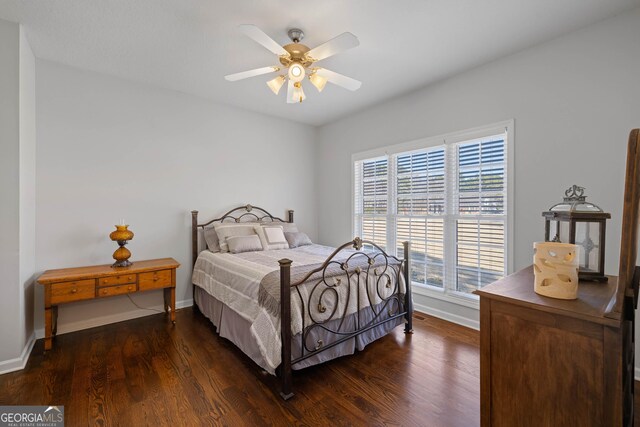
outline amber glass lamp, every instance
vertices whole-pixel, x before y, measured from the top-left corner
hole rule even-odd
[[[117,242],[119,246],[113,254],[113,258],[117,261],[111,267],[126,267],[133,264],[128,260],[132,253],[124,246],[134,237],[134,233],[128,229],[128,225],[120,224],[122,225],[115,225],[116,230],[110,233],[110,239]]]

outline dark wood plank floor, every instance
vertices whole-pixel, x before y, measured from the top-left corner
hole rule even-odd
[[[294,373],[295,397],[286,403],[277,396],[277,379],[263,372],[228,341],[217,336],[208,320],[191,309],[177,311],[177,324],[172,327],[162,314],[58,336],[51,351],[43,355],[43,340],[37,342],[25,370],[0,376],[0,405],[64,405],[67,426],[98,425],[234,425],[373,425],[472,426],[479,425],[479,334],[475,331],[421,314],[415,314],[414,335],[405,336],[400,328],[354,355]]]

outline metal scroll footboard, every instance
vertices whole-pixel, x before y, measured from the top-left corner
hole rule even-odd
[[[281,384],[280,396],[286,400],[292,397],[292,366],[310,357],[327,350],[388,322],[405,317],[405,333],[412,333],[412,302],[409,275],[410,268],[409,264],[410,242],[403,242],[404,254],[402,259],[389,255],[373,242],[356,237],[353,241],[347,242],[336,249],[321,266],[292,283],[291,276],[292,260],[280,259],[281,340],[282,344],[282,363],[279,369]],[[292,297],[300,304],[302,331],[299,356],[292,358]],[[336,338],[328,343],[321,340],[309,343],[312,332],[320,328]],[[345,320],[350,308],[356,320],[353,325],[346,325]],[[368,320],[363,318],[362,313],[369,310]],[[363,245],[373,249],[363,251]],[[404,279],[404,290],[400,279]]]

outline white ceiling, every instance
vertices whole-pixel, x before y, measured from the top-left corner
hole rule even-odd
[[[322,125],[364,108],[497,58],[544,41],[640,5],[640,0],[350,0],[243,0],[227,1],[183,0],[0,0],[0,19],[23,23],[26,28],[28,38],[37,57],[205,97],[217,102],[315,125]],[[321,62],[322,66],[362,81],[361,90],[351,92],[329,84],[321,94],[307,82],[305,89],[308,98],[301,104],[286,104],[284,90],[276,97],[265,84],[270,75],[232,83],[224,80],[223,75],[278,63],[274,55],[239,32],[236,26],[247,23],[255,24],[281,44],[288,43],[287,28],[299,27],[307,34],[303,42],[311,48],[345,31],[353,32],[360,40],[359,47]]]

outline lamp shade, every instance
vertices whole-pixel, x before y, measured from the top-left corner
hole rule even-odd
[[[317,73],[312,73],[309,77],[310,82],[316,87],[319,92],[322,92],[327,82],[327,79],[318,75]]]
[[[134,233],[130,230],[128,230],[128,225],[115,225],[116,229],[115,231],[111,232],[109,236],[112,241],[126,241],[130,240],[134,237]]]
[[[268,87],[277,95],[284,84],[286,80],[285,76],[284,75],[280,75],[275,78],[267,82]]]

